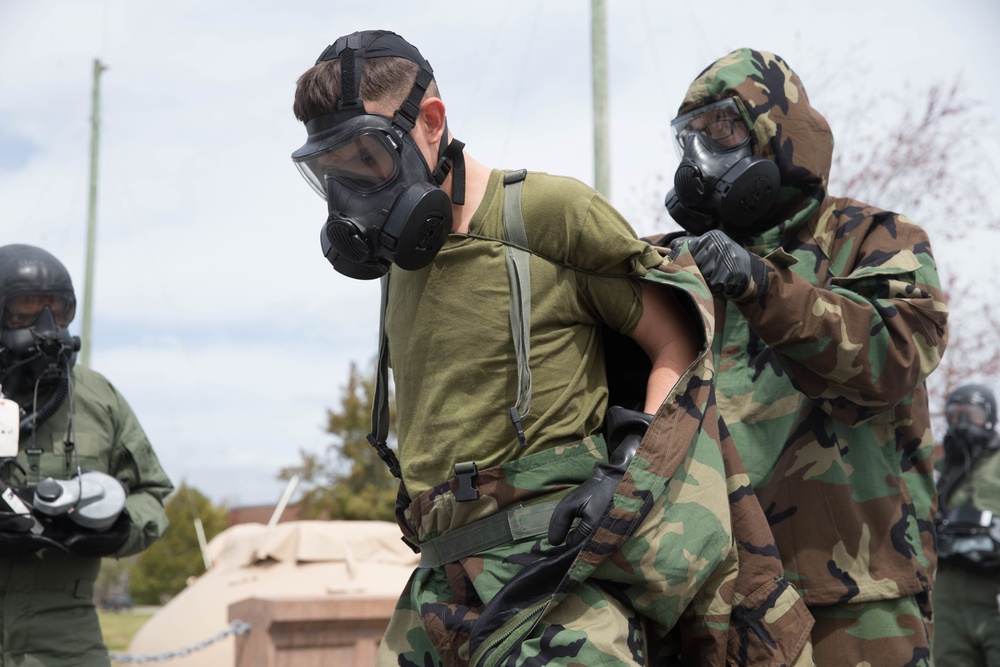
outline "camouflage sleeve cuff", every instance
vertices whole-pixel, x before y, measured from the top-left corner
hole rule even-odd
[[[738,304],[746,304],[759,299],[761,301],[766,294],[768,286],[768,271],[767,266],[761,258],[752,253],[748,253],[750,256],[750,275],[749,280],[745,288],[738,294],[729,297],[732,302]]]
[[[636,277],[644,277],[650,270],[660,268],[664,261],[664,254],[667,249],[661,249],[648,243],[642,253],[632,259],[630,275]]]

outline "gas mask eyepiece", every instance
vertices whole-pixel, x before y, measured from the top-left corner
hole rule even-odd
[[[720,226],[725,229],[748,230],[772,207],[777,198],[780,184],[780,174],[775,162],[753,155],[752,135],[734,98],[726,98],[679,116],[671,124],[676,146],[682,160],[674,176],[674,189],[668,192],[665,203],[671,216],[690,233],[700,234]]]

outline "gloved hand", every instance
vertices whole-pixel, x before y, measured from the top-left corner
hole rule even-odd
[[[67,519],[61,523],[60,528],[62,533],[61,537],[54,537],[61,542],[69,553],[85,557],[100,557],[113,555],[124,545],[130,534],[132,524],[127,511],[123,510],[113,525],[105,531],[98,532],[75,524]]]
[[[10,512],[2,512],[0,516],[0,558],[13,557],[33,553],[45,547],[55,546],[60,549],[64,550],[62,545],[43,535],[32,533],[31,529],[35,523],[31,517]]]
[[[548,533],[549,544],[558,545],[565,541],[571,549],[587,538],[596,528],[612,503],[614,492],[635,454],[653,416],[645,413],[626,409],[619,406],[611,406],[607,416],[607,441],[610,452],[609,461],[597,463],[591,477],[564,497],[558,504],[551,518]],[[582,521],[570,532],[572,523],[578,516]]]
[[[674,251],[680,246],[684,239],[688,239],[688,248],[707,283],[714,294],[738,301],[747,299],[750,288],[754,286],[753,273],[753,262],[760,262],[759,258],[743,248],[720,230],[711,230],[700,236],[694,237],[680,237],[671,241],[670,247]]]

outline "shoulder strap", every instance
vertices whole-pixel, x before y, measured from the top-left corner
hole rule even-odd
[[[529,364],[530,350],[531,288],[530,279],[528,243],[520,205],[521,187],[526,175],[526,169],[508,172],[504,176],[505,193],[503,215],[503,224],[507,250],[506,262],[510,288],[509,317],[517,361],[518,393],[516,403],[510,410],[510,418],[517,433],[519,443],[523,448],[527,443],[521,420],[529,413],[531,394],[531,377]]]
[[[402,479],[400,466],[397,458],[392,450],[387,444],[389,429],[388,378],[388,348],[385,330],[385,319],[390,271],[381,277],[381,295],[379,329],[379,344],[376,383],[372,409],[371,430],[367,438],[395,478]]]

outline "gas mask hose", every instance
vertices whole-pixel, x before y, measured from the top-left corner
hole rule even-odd
[[[22,435],[30,435],[40,425],[52,416],[61,406],[65,400],[69,392],[69,377],[66,375],[60,378],[60,381],[53,392],[46,400],[44,404],[25,416],[20,421],[20,430]]]

